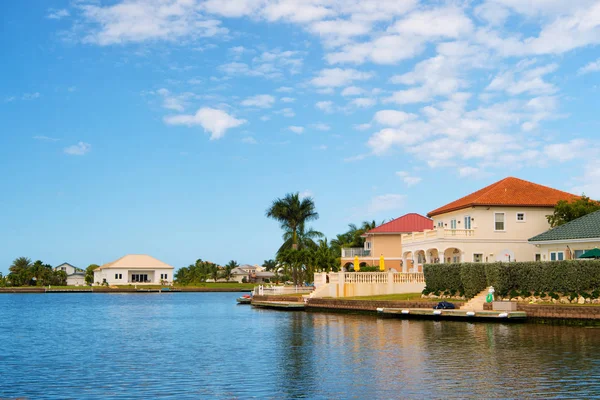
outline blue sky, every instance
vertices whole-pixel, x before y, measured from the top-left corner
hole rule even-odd
[[[66,261],[79,266],[108,262],[128,253],[148,253],[179,268],[200,258],[217,262],[259,263],[273,256],[281,241],[278,225],[263,216],[272,199],[296,191],[313,196],[321,217],[313,226],[330,237],[345,230],[348,223],[395,218],[408,212],[424,213],[509,175],[600,199],[600,163],[598,159],[600,72],[600,0],[373,1],[365,0],[87,0],[2,2],[0,106],[0,272],[6,273],[13,258],[24,256],[56,264]]]

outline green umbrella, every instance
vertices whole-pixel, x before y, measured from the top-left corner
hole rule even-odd
[[[586,251],[581,255],[577,258],[600,258],[600,249],[598,248],[594,248],[594,249]]]

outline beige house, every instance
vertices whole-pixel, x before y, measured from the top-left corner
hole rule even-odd
[[[106,284],[111,285],[126,285],[131,284],[136,285],[151,284],[158,285],[163,284],[167,285],[172,284],[174,276],[174,267],[148,255],[127,255],[115,261],[105,264],[94,270],[94,285]]]
[[[579,197],[578,196],[520,179],[509,177],[430,212],[428,216],[433,219],[434,229],[402,235],[404,272],[412,272],[409,267],[411,259],[418,266],[427,263],[489,262],[502,261],[532,261],[541,259],[540,250],[529,243],[528,239],[549,229],[549,225],[546,216],[552,214],[555,204],[560,200],[570,201]]]
[[[410,213],[383,224],[365,233],[363,236],[365,240],[364,246],[360,248],[342,248],[341,261],[341,266],[347,271],[354,268],[354,262],[355,256],[359,257],[359,265],[364,266],[378,266],[380,261],[380,256],[384,257],[386,270],[393,269],[401,272],[403,263],[402,240],[402,235],[411,232],[420,232],[427,229],[431,230],[433,226],[432,220],[416,213]]]
[[[269,271],[266,271],[264,267],[256,265],[242,265],[237,267],[232,270],[232,280],[242,283],[245,277],[246,282],[260,283],[269,282],[273,278],[275,274]]]

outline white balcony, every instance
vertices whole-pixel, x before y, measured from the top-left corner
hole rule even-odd
[[[405,244],[416,243],[426,241],[433,241],[439,239],[449,238],[453,239],[464,238],[473,238],[475,235],[475,229],[445,229],[439,228],[432,230],[426,230],[422,232],[415,232],[408,234],[402,234],[402,243]]]
[[[362,248],[342,248],[342,253],[341,257],[344,258],[351,258],[356,256],[360,257],[364,257],[371,256],[371,251],[369,250],[365,250],[365,249],[361,247]]]

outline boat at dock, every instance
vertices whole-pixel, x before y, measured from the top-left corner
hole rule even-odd
[[[236,300],[238,304],[251,304],[252,300],[252,297],[249,295],[244,295],[242,296],[237,298]]]

